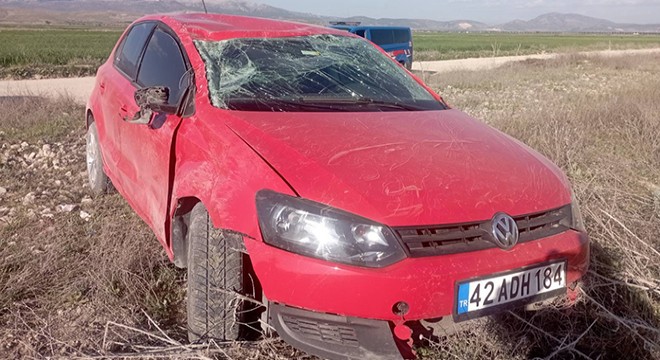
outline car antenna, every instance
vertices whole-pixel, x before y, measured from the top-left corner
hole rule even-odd
[[[205,2],[205,0],[201,0],[204,8],[205,13],[208,14],[207,8]]]

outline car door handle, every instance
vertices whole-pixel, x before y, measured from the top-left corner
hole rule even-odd
[[[101,95],[102,94],[104,94],[105,90],[106,87],[105,82],[101,82],[100,84],[99,82],[99,87]]]
[[[126,120],[126,119],[128,116],[128,109],[126,105],[122,105],[119,110],[118,114],[121,119]]]

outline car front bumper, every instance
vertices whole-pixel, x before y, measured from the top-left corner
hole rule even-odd
[[[270,302],[268,306],[269,324],[273,326],[281,338],[297,348],[327,359],[397,359],[403,357],[394,340],[389,322],[380,320],[365,319],[322,313],[290,307],[280,304]]]
[[[371,269],[333,263],[288,252],[271,246],[257,239],[246,239],[245,243],[253,265],[266,297],[272,302],[321,313],[335,314],[347,317],[400,322],[403,318],[392,310],[396,303],[405,302],[410,306],[405,316],[406,321],[438,318],[452,315],[456,306],[455,284],[462,280],[489,275],[555,260],[564,259],[568,261],[567,284],[575,283],[587,270],[589,263],[589,242],[587,234],[570,230],[557,235],[517,245],[513,250],[494,249],[431,257],[409,258],[385,268]]]

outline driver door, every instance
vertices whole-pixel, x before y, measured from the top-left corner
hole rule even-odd
[[[152,229],[161,242],[165,242],[167,225],[170,182],[170,169],[174,162],[172,149],[173,139],[182,117],[177,114],[158,113],[153,115],[150,123],[146,125],[124,122],[121,127],[121,151],[127,160],[123,170],[123,189],[133,208]],[[136,81],[137,86],[141,88],[156,86],[164,86],[169,88],[168,105],[178,106],[182,97],[186,94],[187,84],[182,84],[189,67],[179,42],[173,33],[161,23],[154,31],[146,47],[139,66]],[[139,109],[133,97],[123,108],[128,110],[127,118],[131,118]]]

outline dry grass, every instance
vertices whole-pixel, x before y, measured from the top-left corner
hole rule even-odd
[[[172,344],[186,343],[185,312],[185,271],[177,269],[171,264],[152,233],[118,194],[92,200],[87,194],[85,169],[83,108],[66,99],[54,102],[34,97],[0,99],[0,111],[4,114],[0,124],[0,186],[8,191],[0,197],[0,358],[33,358],[67,356],[84,356],[122,357],[126,353],[142,352],[147,357],[170,355],[183,358],[198,357],[211,354],[229,358],[267,358],[280,359],[302,356],[297,352],[275,340],[251,344],[229,343],[182,348]],[[75,205],[73,212],[57,211],[60,205]],[[92,216],[87,221],[81,217],[81,210]]]
[[[592,266],[584,290],[585,296],[574,309],[550,308],[534,313],[515,311],[481,322],[484,326],[465,333],[441,339],[418,349],[424,359],[515,359],[538,358],[647,359],[660,358],[660,118],[660,56],[596,59],[569,56],[555,60],[526,62],[487,72],[467,72],[424,76],[450,102],[534,147],[560,165],[573,181],[593,241]],[[68,101],[51,102],[35,98],[0,100],[0,185],[9,191],[0,197],[0,358],[80,356],[99,356],[107,358],[137,357],[282,359],[308,358],[275,339],[254,343],[211,344],[207,346],[185,345],[185,273],[171,266],[153,235],[117,194],[90,201],[85,190],[82,109]],[[67,204],[81,207],[71,212],[57,212],[57,206]],[[80,217],[80,210],[92,215],[87,222]]]
[[[69,101],[50,102],[36,98],[0,100],[4,119],[0,127],[4,131],[0,163],[0,183],[8,192],[0,201],[1,207],[13,208],[14,215],[3,217],[0,227],[0,342],[3,346],[0,351],[18,357],[56,356],[63,354],[96,354],[101,352],[101,340],[106,322],[111,320],[142,327],[147,324],[141,312],[144,308],[162,324],[173,327],[172,332],[181,332],[175,325],[181,322],[180,305],[184,296],[181,290],[182,274],[170,265],[149,231],[117,195],[88,202],[85,186],[83,109]],[[56,207],[68,204],[83,208],[70,212],[57,212]],[[52,157],[42,155],[46,143],[56,155]],[[80,210],[92,215],[88,222],[80,217]],[[24,199],[29,192],[35,196],[32,202]],[[37,154],[30,160],[31,153]]]
[[[580,202],[592,243],[592,262],[581,303],[573,309],[549,309],[535,313],[516,312],[494,318],[487,327],[466,336],[450,337],[438,345],[448,353],[432,353],[431,357],[470,359],[489,358],[569,358],[648,359],[660,357],[660,117],[660,56],[613,58],[609,59],[566,56],[555,60],[530,61],[487,72],[426,75],[428,82],[442,93],[448,101],[526,143],[558,164],[570,178]]]

